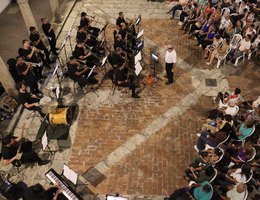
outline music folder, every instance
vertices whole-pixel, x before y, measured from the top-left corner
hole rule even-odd
[[[142,67],[139,61],[138,61],[135,66],[135,74],[138,76],[142,70]]]
[[[141,52],[139,51],[135,57],[135,64],[139,61],[143,60],[142,59]]]
[[[42,137],[41,141],[42,145],[42,149],[45,150],[47,148],[48,144],[48,142],[47,131],[45,131]]]

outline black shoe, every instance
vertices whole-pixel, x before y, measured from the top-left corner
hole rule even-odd
[[[52,160],[44,160],[38,163],[39,167],[40,166],[49,164],[51,161]]]
[[[172,82],[167,81],[166,83],[165,81],[165,85],[169,85],[174,83]]]
[[[141,97],[136,94],[131,96],[133,97],[131,98],[139,98]]]
[[[59,48],[55,48],[55,50],[61,50]]]

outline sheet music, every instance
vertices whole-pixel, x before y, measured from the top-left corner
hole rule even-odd
[[[52,77],[55,75],[58,69],[59,65],[57,62],[54,70],[52,74]]]
[[[138,33],[137,38],[138,40],[142,35],[143,37],[144,31],[144,29],[143,29]]]
[[[137,55],[135,57],[135,63],[136,63],[141,60],[142,60],[141,52],[139,51]]]
[[[96,66],[95,64],[89,73],[87,77],[87,79],[90,77],[93,72],[93,71],[96,67]]]
[[[56,98],[59,99],[60,95],[60,87],[57,83],[56,88]]]
[[[106,61],[108,56],[107,56],[103,58],[101,66],[103,66],[104,65]]]
[[[137,77],[142,70],[142,67],[139,61],[138,61],[135,66],[135,75],[136,73]]]
[[[122,197],[109,196],[108,194],[107,199],[108,200],[128,200],[128,198]]]
[[[42,145],[42,149],[45,150],[46,149],[48,145],[48,141],[47,132],[45,131],[42,137],[41,141]]]
[[[78,174],[67,166],[65,163],[63,166],[63,175],[70,181],[75,185],[77,184]]]

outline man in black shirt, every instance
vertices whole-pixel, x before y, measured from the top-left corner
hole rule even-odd
[[[124,13],[123,12],[119,12],[119,16],[116,21],[116,25],[120,28],[121,23],[123,23],[127,25],[127,24],[124,18]]]
[[[56,36],[55,34],[52,26],[49,22],[47,18],[43,18],[41,19],[42,25],[42,29],[44,33],[48,38],[49,43],[51,48],[51,50],[54,55],[58,55],[58,53],[56,51],[60,49],[56,48]]]
[[[51,62],[49,56],[49,52],[45,46],[42,41],[43,35],[42,35],[38,32],[37,32],[35,27],[31,26],[29,30],[30,30],[30,34],[29,38],[31,41],[33,46],[34,46],[38,49],[43,50],[46,57],[46,60],[49,65]],[[44,60],[44,58],[45,57],[41,56],[42,60]]]
[[[25,84],[29,86],[32,93],[36,95],[40,93],[41,93],[38,88],[38,86],[37,81],[38,81],[33,72],[32,69],[33,68],[31,63],[25,63],[22,57],[21,56],[17,56],[17,60],[16,67],[18,73],[22,78],[24,80]]]
[[[120,66],[125,62],[125,58],[122,56],[123,52],[121,48],[119,47],[117,47],[115,51],[115,52],[112,53],[110,57],[110,63],[114,69],[118,67],[119,66]]]
[[[2,154],[4,167],[12,163],[19,161],[22,163],[20,164],[26,163],[30,163],[37,162],[39,166],[40,165],[44,165],[49,163],[51,161],[47,160],[43,160],[40,158],[39,157],[36,152],[33,151],[32,146],[32,142],[28,141],[25,142],[21,141],[23,137],[23,136],[16,138],[10,135],[6,135],[2,140],[2,148],[1,152]],[[17,152],[19,147],[19,142],[23,142],[21,144],[21,152]],[[22,155],[16,154],[18,153],[22,153]]]
[[[87,13],[85,12],[81,12],[81,15],[80,26],[83,26],[86,30],[88,32],[96,36],[98,36],[100,31],[100,29],[96,27],[93,27],[90,25],[91,23],[93,21],[88,18],[87,17]]]
[[[119,33],[121,36],[123,40],[125,40],[127,33],[126,24],[125,23],[121,23],[120,26]]]
[[[126,71],[128,70],[125,70],[125,66],[123,63],[119,68],[115,70],[115,84],[121,87],[129,87],[127,88],[131,89],[132,93],[132,98],[140,98],[136,93],[136,86],[131,79],[129,82],[127,78],[127,74]]]
[[[37,63],[38,65],[38,66],[33,68],[33,70],[37,78],[38,79],[45,78],[42,74],[43,66],[41,60],[36,56],[37,48],[33,47],[31,47],[29,41],[25,39],[24,39],[22,43],[23,43],[23,47],[18,50],[19,55],[26,61],[29,62],[33,63]]]
[[[94,77],[94,73],[88,78],[87,78],[90,71],[90,69],[89,68],[85,66],[81,69],[80,70],[78,69],[80,65],[75,57],[71,56],[70,59],[70,60],[67,64],[68,70],[68,74],[71,79],[79,84],[80,87],[85,87],[87,83],[92,84],[96,84],[98,82]]]
[[[119,47],[124,51],[126,51],[126,45],[124,40],[123,40],[121,35],[119,34],[117,34],[115,38],[114,44],[114,48],[115,50],[118,46]]]
[[[20,75],[17,70],[17,65],[16,67],[17,60],[14,58],[9,58],[7,61],[7,63],[9,67],[9,71],[11,74],[15,82],[16,83],[21,82],[23,79]]]
[[[74,50],[72,54],[78,61],[85,64],[89,67],[91,68],[99,61],[92,55],[91,51],[87,50],[85,46],[84,47],[84,42],[82,41],[77,41],[77,45],[76,45]]]
[[[41,112],[40,104],[39,103],[40,99],[35,95],[30,95],[26,90],[26,86],[22,83],[18,83],[17,86],[17,88],[19,91],[18,97],[20,102],[25,108],[29,110],[33,110],[38,111],[38,112],[44,119],[45,115],[45,114]]]
[[[76,37],[77,41],[84,41],[85,44],[90,48],[92,48],[96,46],[97,42],[95,39],[91,38],[90,34],[87,34],[83,26],[79,26],[78,29],[78,31]]]

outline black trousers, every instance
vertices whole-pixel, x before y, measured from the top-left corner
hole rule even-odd
[[[50,40],[48,37],[49,45],[50,43],[51,52],[55,54],[56,54],[56,38],[55,37],[51,37]]]
[[[133,97],[136,93],[135,90],[136,89],[136,85],[135,84],[130,82],[125,82],[127,83],[118,84],[118,86],[123,87],[127,87],[132,91],[132,95]]]
[[[173,7],[172,7],[170,11],[168,11],[169,13],[172,12],[172,17],[174,17],[176,11],[179,10],[183,10],[181,5],[177,5]]]
[[[42,112],[40,107],[39,107],[34,106],[30,108],[26,108],[31,111],[36,111],[40,114],[43,119],[46,115],[43,113]]]
[[[41,163],[42,161],[36,153],[36,152],[33,151],[32,147],[32,143],[31,141],[27,141],[22,144],[21,149],[22,154],[21,161],[23,163],[32,163],[34,162]]]
[[[166,66],[166,75],[168,79],[169,83],[173,83],[173,76],[174,74],[172,70],[173,70],[173,63],[166,63],[165,68]]]
[[[26,85],[30,87],[31,93],[36,94],[40,93],[40,90],[39,90],[37,81],[36,77],[26,77],[24,80]]]

